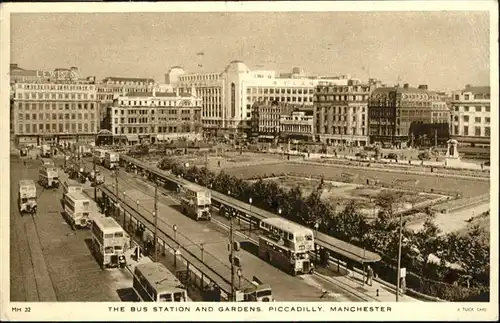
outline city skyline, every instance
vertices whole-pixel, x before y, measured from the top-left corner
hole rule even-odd
[[[489,85],[490,75],[489,52],[489,12],[309,12],[267,13],[171,13],[11,14],[11,62],[27,69],[53,69],[59,67],[77,66],[82,76],[95,76],[101,79],[107,76],[140,77],[151,77],[162,83],[166,72],[173,66],[180,65],[189,73],[204,72],[221,72],[231,60],[241,60],[253,70],[266,69],[286,73],[296,66],[304,69],[310,75],[330,76],[344,74],[364,80],[374,76],[389,85],[397,83],[428,84],[430,89],[449,91],[462,88],[467,84]],[[330,34],[322,31],[333,24],[337,30]],[[268,32],[281,30],[286,26],[286,33]],[[457,21],[461,21],[461,28],[457,28]]]

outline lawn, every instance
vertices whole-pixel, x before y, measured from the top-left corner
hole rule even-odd
[[[429,175],[422,175],[410,174],[403,172],[386,172],[378,170],[354,169],[356,168],[348,169],[339,167],[294,163],[284,163],[277,165],[252,165],[244,167],[234,167],[224,170],[228,173],[244,179],[254,178],[258,176],[268,177],[272,174],[279,175],[285,174],[303,177],[319,177],[323,176],[325,180],[337,181],[341,182],[346,172],[356,176],[350,176],[353,184],[366,184],[366,179],[379,180],[381,184],[388,184],[403,189],[410,187],[424,192],[428,192],[432,189],[443,191],[447,191],[451,193],[457,192],[462,193],[464,197],[470,197],[485,194],[490,191],[490,183],[488,182],[471,179],[440,177]]]
[[[374,204],[375,200],[380,193],[386,191],[398,192],[402,195],[397,208],[402,210],[411,208],[412,204],[435,199],[441,197],[438,195],[414,192],[395,190],[357,184],[345,183],[325,180],[322,190],[321,197],[331,205],[336,205],[337,208],[341,210],[351,201],[355,201],[361,213],[368,217],[373,217],[377,210]],[[320,183],[319,179],[314,179],[302,177],[287,176],[264,179],[267,181],[271,181],[275,182],[281,187],[287,190],[299,186],[304,197],[308,196],[317,188]]]

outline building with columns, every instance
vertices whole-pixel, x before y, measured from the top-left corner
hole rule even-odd
[[[490,102],[490,86],[475,86],[467,85],[464,90],[453,91],[450,106],[451,106],[450,127],[452,137],[462,144],[490,145],[491,129]]]
[[[252,106],[255,102],[272,101],[293,104],[313,105],[314,89],[319,83],[326,82],[342,85],[347,83],[348,76],[324,78],[307,77],[300,69],[295,68],[291,74],[281,76],[274,71],[264,71],[250,70],[242,61],[231,61],[221,73],[208,73],[186,74],[182,68],[177,66],[170,69],[165,78],[166,83],[170,84],[174,87],[186,91],[193,89],[202,100],[202,116],[203,126],[206,130],[216,132],[220,130],[231,132],[248,132],[251,127],[250,122],[252,115]]]
[[[107,112],[110,121],[109,125],[109,129],[112,133],[114,142],[124,142],[130,144],[140,143],[144,142],[151,143],[160,142],[184,137],[190,139],[201,139],[202,135],[201,112],[201,100],[193,96],[189,93],[171,92],[158,92],[154,89],[150,92],[132,92],[114,99],[113,106],[108,108]]]
[[[371,92],[378,84],[375,80],[371,80],[369,84],[362,84],[356,80],[349,80],[347,85],[339,85],[331,84],[319,85],[316,87],[314,107],[315,125],[315,131],[319,141],[336,145],[363,146],[369,144],[368,129],[368,100]]]

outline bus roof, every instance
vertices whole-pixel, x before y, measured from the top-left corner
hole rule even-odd
[[[260,221],[268,224],[289,232],[302,232],[306,233],[313,234],[313,231],[310,229],[282,218],[274,217],[276,218],[267,218]]]
[[[84,193],[80,191],[75,191],[77,192],[72,192],[67,194],[68,197],[74,200],[89,200],[90,202],[90,198],[84,194]]]
[[[139,272],[148,280],[152,287],[156,290],[158,294],[167,291],[176,291],[174,290],[182,291],[186,290],[178,278],[171,272],[161,263],[155,262],[139,264],[134,269]]]
[[[106,229],[110,229],[109,230],[113,229],[114,231],[118,230],[122,230],[123,232],[123,228],[111,217],[97,217],[95,218],[94,219],[94,223],[98,225],[97,226],[101,228],[102,231],[106,231]]]
[[[35,184],[34,180],[28,179],[23,179],[25,180],[20,180],[19,182],[19,186],[35,186]]]
[[[196,192],[200,192],[208,190],[198,185],[190,183],[186,183],[188,184],[184,184],[183,187],[188,190],[189,190]]]

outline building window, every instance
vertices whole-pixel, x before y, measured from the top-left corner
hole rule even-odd
[[[475,136],[481,136],[481,127],[475,127]]]
[[[481,123],[481,117],[475,117],[475,123]]]
[[[464,126],[463,129],[463,134],[464,136],[468,136],[469,134],[469,128],[468,126]]]
[[[464,123],[465,122],[469,122],[469,116],[463,116]]]
[[[469,95],[467,94],[464,95],[464,100],[469,100]]]
[[[489,124],[490,122],[490,117],[485,117],[485,123]]]
[[[488,136],[489,138],[490,134],[490,127],[486,127],[484,128],[485,132],[485,136]]]

